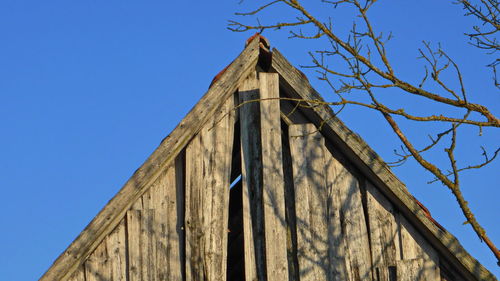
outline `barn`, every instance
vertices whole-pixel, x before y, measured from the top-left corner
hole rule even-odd
[[[102,281],[219,280],[340,280],[400,281],[431,280],[497,280],[494,276],[464,250],[456,238],[439,225],[370,147],[338,119],[301,72],[291,65],[277,49],[271,49],[266,39],[257,34],[248,40],[242,53],[225,69],[215,77],[208,91],[187,115],[65,251],[57,259],[40,280]]]

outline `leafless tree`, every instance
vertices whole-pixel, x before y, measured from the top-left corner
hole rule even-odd
[[[469,91],[464,84],[462,74],[458,65],[439,45],[435,48],[430,42],[423,42],[423,46],[418,50],[424,66],[422,79],[415,83],[409,81],[395,71],[386,47],[387,42],[392,38],[392,33],[384,34],[377,31],[369,16],[369,11],[378,0],[316,0],[331,8],[350,8],[354,11],[352,28],[346,32],[333,25],[331,18],[323,19],[313,13],[297,0],[274,0],[245,13],[239,13],[235,15],[256,17],[271,8],[280,9],[290,9],[298,13],[295,18],[287,21],[262,24],[257,18],[257,24],[252,25],[237,21],[229,21],[229,29],[235,32],[273,30],[289,30],[291,38],[314,40],[322,40],[326,44],[323,50],[311,52],[312,65],[306,67],[315,69],[319,75],[320,80],[326,81],[337,99],[327,102],[339,112],[347,105],[359,106],[379,112],[402,143],[401,150],[395,151],[399,159],[389,164],[400,165],[412,157],[436,178],[431,182],[440,181],[455,197],[464,216],[481,241],[485,242],[500,263],[500,252],[477,220],[461,191],[460,173],[466,170],[479,169],[492,162],[500,152],[500,146],[489,152],[482,147],[483,162],[475,164],[463,164],[457,161],[456,153],[458,140],[463,128],[469,126],[477,127],[480,135],[484,129],[497,130],[500,126],[500,121],[486,105],[470,102],[468,98]],[[473,32],[467,33],[470,44],[494,56],[499,47],[496,35],[500,28],[499,17],[499,6],[497,0],[478,0],[474,3],[468,0],[458,0],[455,4],[464,6],[465,15],[477,18],[484,25],[472,27]],[[397,90],[399,95],[419,97],[423,100],[451,109],[429,114],[419,113],[405,104],[394,105],[385,101],[381,92]],[[436,123],[444,129],[430,136],[427,144],[420,147],[403,132],[401,123],[410,121],[428,125],[434,129]],[[444,146],[444,155],[448,160],[446,166],[440,165],[429,156],[431,150],[438,154],[440,146]],[[500,89],[496,76],[496,68],[500,61],[496,58],[487,66],[492,68],[494,84]],[[353,95],[357,91],[364,95]],[[449,75],[454,77],[450,83]]]

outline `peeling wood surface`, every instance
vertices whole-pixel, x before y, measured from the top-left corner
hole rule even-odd
[[[260,104],[261,131],[262,149],[263,197],[266,250],[267,276],[268,281],[288,280],[288,272],[287,251],[286,244],[283,239],[286,237],[286,228],[284,190],[284,186],[282,156],[281,125],[279,101],[279,84],[278,75],[274,73],[260,73],[259,77],[260,87],[260,96],[262,100]]]
[[[295,199],[297,242],[298,248],[297,252],[299,265],[300,281],[317,280],[332,280],[329,276],[330,272],[330,261],[328,253],[328,248],[329,236],[327,223],[328,219],[327,201],[328,195],[325,176],[324,140],[313,124],[307,124],[305,125],[292,125],[289,129],[289,136],[293,170],[295,191]]]
[[[234,130],[233,97],[227,99],[214,117],[190,143],[186,149],[186,211],[185,215],[186,227],[186,279],[195,281],[214,280],[226,280],[228,215],[229,203],[229,193],[231,169],[231,160]]]

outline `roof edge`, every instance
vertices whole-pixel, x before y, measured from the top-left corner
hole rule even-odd
[[[259,58],[260,50],[260,36],[256,36],[249,41],[247,45],[237,58],[227,68],[208,90],[200,100],[177,126],[160,144],[142,165],[134,173],[121,189],[106,205],[59,257],[55,260],[51,267],[41,276],[40,281],[67,280],[72,274],[118,224],[135,201],[146,192],[151,182],[157,178],[163,168],[171,164],[174,159],[188,142],[202,127],[216,110],[222,102],[235,92],[240,83],[250,72],[254,71]]]
[[[306,116],[312,121],[321,127],[320,131],[330,140],[348,152],[347,156],[364,173],[369,176],[387,197],[398,202],[397,207],[407,215],[414,214],[408,218],[415,218],[411,222],[425,228],[427,234],[432,236],[431,242],[437,249],[439,253],[456,261],[455,266],[461,267],[469,275],[478,280],[497,280],[494,275],[490,272],[465,250],[457,239],[433,220],[428,211],[420,206],[419,202],[411,195],[404,184],[396,177],[378,154],[370,148],[366,142],[358,135],[345,126],[335,115],[332,109],[326,105],[310,104],[313,115]],[[292,65],[288,61],[277,49],[273,47],[271,69],[280,75],[280,84],[292,91],[300,98],[309,101],[314,100],[325,101],[313,87],[303,73]]]

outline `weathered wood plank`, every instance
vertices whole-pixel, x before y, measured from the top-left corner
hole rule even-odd
[[[107,252],[108,256],[108,261],[110,269],[110,281],[126,281],[126,272],[127,268],[126,259],[126,243],[125,226],[125,222],[123,219],[112,232],[108,236],[105,241],[106,241]]]
[[[341,165],[330,153],[325,153],[325,168],[326,182],[328,189],[327,205],[328,211],[328,228],[329,246],[330,268],[330,275],[332,279],[336,281],[351,280],[348,267],[349,263],[349,255],[347,248],[345,233],[344,217],[342,208],[341,191],[342,189],[338,187],[342,183],[338,176]]]
[[[325,138],[345,153],[358,169],[379,187],[386,196],[407,216],[414,216],[411,223],[417,223],[426,233],[434,247],[443,255],[452,262],[456,270],[471,280],[498,280],[464,249],[455,237],[445,230],[441,229],[429,220],[410,194],[403,183],[394,175],[385,163],[360,137],[345,126],[335,115],[328,105],[320,106],[315,105],[310,110],[302,109],[302,113],[313,123],[317,126],[322,126],[322,132]],[[272,62],[272,69],[280,75],[280,85],[286,90],[288,97],[323,101],[320,95],[312,88],[307,79],[301,72],[291,65],[277,49],[273,49]]]
[[[395,215],[395,211],[391,203],[367,180],[366,187],[367,204],[370,234],[373,268],[375,280],[390,280],[389,266],[396,266],[396,261],[401,260],[398,226]]]
[[[259,43],[260,39],[258,36],[252,40],[238,57],[227,69],[189,113],[172,132],[169,136],[164,139],[160,145],[146,161],[127,182],[120,191],[98,214],[78,237],[57,259],[45,274],[41,277],[40,281],[64,280],[68,279],[76,268],[83,263],[85,259],[117,225],[132,205],[147,189],[163,168],[174,160],[194,134],[200,131],[222,102],[231,96],[236,90],[239,84],[250,72],[255,70],[259,54]]]
[[[295,193],[296,224],[299,268],[301,281],[314,280],[332,280],[329,276],[330,270],[330,264],[328,250],[328,245],[329,241],[327,224],[328,218],[327,201],[328,193],[325,176],[324,140],[313,124],[305,124],[303,125],[293,125],[289,127],[289,132],[290,146],[294,179]]]
[[[78,268],[77,269],[72,275],[69,279],[69,281],[86,281],[85,278],[85,269],[83,265]]]
[[[371,258],[369,240],[359,185],[357,179],[347,170],[328,152],[325,157],[325,161],[327,181],[331,198],[330,208],[331,212],[330,216],[331,231],[331,252],[332,260],[338,261],[333,263],[332,274],[336,280],[372,280],[371,265]],[[345,273],[347,277],[343,276]]]
[[[260,87],[260,96],[262,100],[260,103],[261,133],[262,149],[263,191],[264,221],[266,248],[266,258],[267,280],[271,281],[278,280],[288,280],[288,268],[286,243],[282,243],[286,237],[287,229],[285,214],[284,187],[282,156],[281,123],[279,101],[279,81],[278,74],[274,73],[260,73],[259,77]]]
[[[234,130],[233,97],[227,99],[215,116],[190,143],[186,149],[186,263],[186,274],[187,280],[226,280],[227,254],[227,240],[229,197],[229,192],[231,169],[231,160]]]
[[[245,280],[265,280],[265,262],[263,229],[262,190],[262,169],[261,156],[259,112],[259,102],[250,102],[259,98],[258,82],[255,71],[241,84],[238,90],[239,102],[241,105],[239,109],[240,125],[242,180],[243,229],[244,233],[245,273]]]
[[[439,258],[436,252],[413,226],[401,214],[399,217],[401,244],[402,260],[407,260],[420,258],[423,262],[423,268],[421,271],[425,280],[439,280],[440,276],[439,262]]]
[[[101,243],[89,257],[85,263],[85,271],[86,281],[94,281],[111,280],[111,271],[110,264],[108,261],[108,255],[107,250],[106,243]]]
[[[154,235],[155,229],[155,219],[154,210],[131,210],[127,212],[128,254],[129,266],[128,270],[130,281],[149,280],[153,281],[157,280],[156,267],[156,243]]]
[[[171,165],[164,170],[150,188],[141,198],[143,208],[147,210],[149,209],[154,210],[155,216],[153,237],[157,248],[155,259],[157,266],[157,275],[160,280],[178,280],[182,279],[181,266],[182,257],[180,251],[180,244],[182,232],[179,231],[178,221],[181,215],[178,212],[177,200],[176,173],[175,165]]]
[[[419,258],[404,260],[400,260],[396,262],[397,281],[427,281],[440,280],[438,279],[428,279],[424,271],[424,263],[423,259]]]

